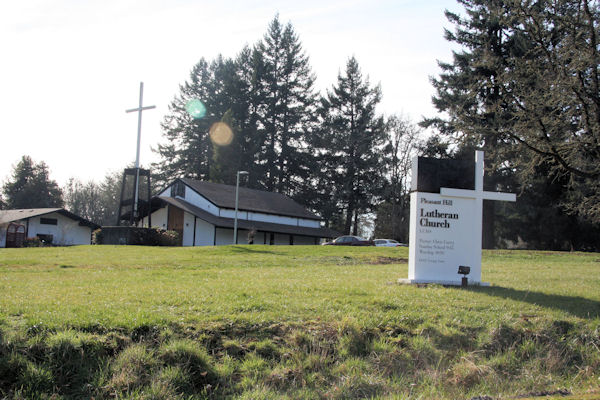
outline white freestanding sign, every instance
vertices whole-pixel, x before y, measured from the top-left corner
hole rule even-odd
[[[489,192],[483,191],[483,176],[484,168],[482,151],[477,151],[475,159],[475,190],[471,190],[441,187],[440,193],[416,192],[411,193],[409,264],[408,278],[400,281],[404,283],[436,283],[448,285],[460,285],[462,276],[458,274],[458,266],[470,266],[470,272],[468,276],[470,284],[482,284],[481,279],[482,222],[483,200],[493,200],[516,201],[516,195],[511,193]],[[413,170],[413,179],[417,178],[416,171]]]

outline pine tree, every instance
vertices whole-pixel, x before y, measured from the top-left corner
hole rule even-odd
[[[238,134],[241,130],[234,119],[231,110],[228,110],[223,117],[220,124],[221,128],[225,130],[230,129],[231,135],[231,141],[224,143],[213,142],[213,161],[211,165],[210,175],[211,181],[219,183],[234,184],[237,171],[242,170],[240,156],[241,152]]]
[[[178,177],[187,177],[195,179],[208,179],[212,154],[212,146],[209,136],[210,125],[215,122],[214,111],[207,111],[213,104],[214,71],[205,59],[201,59],[192,69],[189,81],[180,86],[180,93],[172,102],[169,107],[169,111],[161,125],[166,143],[159,144],[156,150],[162,160],[152,166],[161,181],[166,182]],[[205,107],[206,116],[200,109],[190,110],[190,106]]]
[[[235,173],[231,176],[225,174],[225,171],[234,171],[239,168],[252,171],[251,178],[261,175],[258,171],[254,171],[258,152],[257,135],[257,103],[260,99],[256,85],[255,66],[257,61],[256,52],[245,47],[235,60],[220,57],[209,63],[203,59],[194,66],[189,81],[180,86],[180,93],[172,102],[162,125],[165,143],[160,144],[155,151],[161,156],[161,161],[153,165],[160,180],[165,183],[177,177],[184,177],[232,184],[235,179]],[[234,136],[230,145],[218,145],[211,140],[210,133],[214,123],[233,121],[235,125],[230,127]],[[217,154],[214,149],[219,149]]]
[[[600,30],[600,7],[597,2],[586,0],[568,0],[553,2],[459,0],[466,10],[466,18],[447,12],[448,19],[455,24],[455,32],[446,32],[446,38],[462,47],[461,51],[455,52],[452,63],[440,63],[443,72],[433,82],[437,92],[434,101],[435,106],[449,117],[429,120],[425,124],[435,125],[441,132],[467,138],[479,146],[483,146],[491,162],[488,166],[512,169],[520,173],[519,181],[526,185],[528,178],[544,173],[552,179],[565,175],[569,178],[564,190],[570,195],[562,200],[569,209],[600,223],[600,49],[598,45]]]
[[[35,163],[30,157],[25,155],[13,169],[12,177],[4,184],[3,189],[7,209],[40,208],[59,207],[63,206],[62,192],[59,187],[56,181],[50,179],[48,166],[43,162]]]
[[[307,138],[314,126],[316,106],[316,99],[313,88],[315,79],[310,67],[308,57],[304,53],[298,37],[290,23],[282,27],[277,15],[269,26],[267,33],[258,45],[260,88],[263,94],[263,100],[259,106],[261,145],[259,162],[263,165],[264,173],[263,185],[268,190],[293,195],[298,192],[309,171],[304,166],[309,155],[306,148]]]
[[[234,130],[236,144],[238,148],[235,159],[230,161],[236,163],[239,170],[244,170],[249,172],[247,183],[250,187],[261,189],[260,177],[264,176],[264,171],[259,162],[259,155],[261,142],[258,130],[259,112],[260,105],[264,102],[264,91],[260,90],[261,81],[260,77],[263,67],[259,50],[245,46],[235,59],[231,92],[231,108],[227,111],[231,114],[227,118],[231,119],[231,123]],[[225,182],[235,184],[235,172]]]
[[[156,149],[162,160],[154,166],[163,182],[182,176],[234,184],[236,170],[250,171],[248,186],[294,195],[303,194],[310,171],[311,154],[307,150],[307,137],[314,127],[316,102],[313,90],[314,78],[298,37],[290,23],[282,27],[277,17],[272,22],[265,37],[252,49],[246,46],[234,60],[219,57],[210,63],[203,59],[193,68],[189,81],[180,87],[180,93],[172,103],[162,126],[165,142]],[[214,123],[227,121],[235,136],[229,146],[216,145],[211,142],[209,132]],[[206,108],[206,114],[201,118],[193,118],[185,107],[191,101],[201,101]]]
[[[376,107],[382,97],[379,86],[371,87],[368,78],[363,78],[357,60],[353,57],[348,60],[344,75],[338,73],[337,84],[321,100],[320,115],[322,119],[322,128],[318,140],[314,143],[322,164],[321,178],[329,183],[328,186],[338,210],[345,210],[343,230],[347,235],[352,229],[353,235],[358,233],[358,217],[363,213],[371,210],[376,199],[382,192],[384,180],[384,165],[381,155],[385,140],[385,126],[383,118],[376,114]]]

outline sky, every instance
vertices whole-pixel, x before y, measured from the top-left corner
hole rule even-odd
[[[452,46],[442,38],[444,27],[451,28],[444,15],[445,9],[461,12],[456,0],[255,0],[208,1],[202,0],[28,0],[3,2],[0,6],[0,171],[0,183],[9,179],[13,166],[26,154],[37,162],[44,161],[50,167],[50,177],[63,186],[69,178],[100,181],[109,172],[120,171],[135,160],[137,133],[137,114],[127,114],[124,110],[138,107],[140,82],[144,81],[144,105],[157,107],[142,114],[141,164],[147,166],[158,159],[152,148],[162,141],[160,123],[168,111],[168,105],[179,92],[179,85],[188,80],[191,69],[202,58],[212,61],[218,54],[233,58],[246,44],[251,46],[263,37],[270,22],[278,13],[281,23],[291,22],[300,39],[317,79],[316,89],[321,93],[335,84],[349,57],[355,56],[371,83],[381,85],[383,98],[378,111],[386,115],[401,114],[416,123],[424,116],[436,115],[430,99],[434,93],[429,77],[439,74],[437,60],[450,61]]]

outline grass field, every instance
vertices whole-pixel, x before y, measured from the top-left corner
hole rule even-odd
[[[499,398],[565,389],[581,397],[596,398],[600,385],[600,255],[595,253],[565,253],[510,251],[483,252],[483,280],[492,283],[492,287],[455,288],[402,286],[395,282],[407,275],[407,248],[340,248],[316,246],[229,246],[214,248],[168,248],[91,246],[65,248],[0,249],[0,398],[287,398],[469,398],[483,394]]]

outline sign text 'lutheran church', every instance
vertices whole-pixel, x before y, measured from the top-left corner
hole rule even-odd
[[[482,151],[476,151],[475,161],[463,160],[437,159],[418,157],[413,160],[411,195],[409,262],[408,279],[400,281],[404,283],[436,283],[448,285],[461,285],[461,277],[458,273],[458,266],[470,266],[469,280],[470,284],[481,284],[482,215],[483,211],[483,200],[516,201],[516,195],[511,193],[487,192],[483,190],[483,180],[484,168]]]

